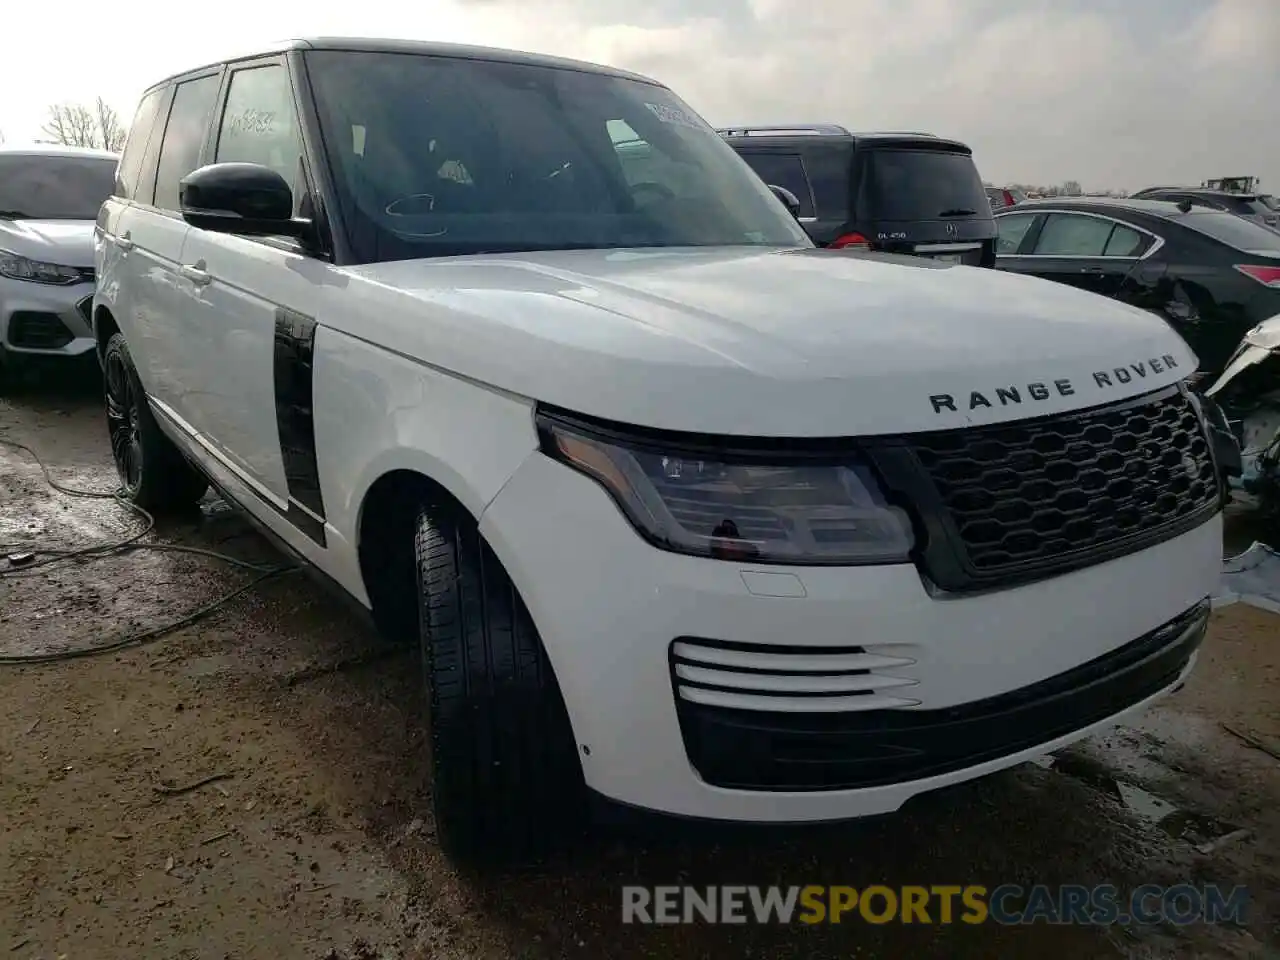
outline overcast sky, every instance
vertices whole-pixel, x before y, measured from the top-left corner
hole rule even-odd
[[[1196,182],[1214,175],[1258,175],[1274,193],[1280,188],[1280,0],[445,0],[307,0],[227,0],[193,5],[167,0],[70,1],[51,8],[10,0],[23,13],[5,17],[0,65],[0,130],[11,144],[39,137],[49,103],[105,98],[129,118],[143,86],[174,72],[279,38],[310,35],[392,36],[477,43],[566,55],[625,67],[663,80],[713,124],[834,121],[856,129],[920,129],[961,139],[973,146],[984,179],[1049,184],[1076,178],[1087,188],[1136,188],[1157,182]]]

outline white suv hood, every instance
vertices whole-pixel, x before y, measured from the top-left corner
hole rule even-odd
[[[392,262],[348,268],[351,296],[321,322],[456,374],[582,414],[665,429],[756,436],[848,436],[920,431],[1030,417],[1107,403],[1173,383],[1193,371],[1197,361],[1183,340],[1161,319],[1133,308],[1051,282],[986,269],[940,266],[916,259],[814,250],[687,249],[570,251]]]
[[[94,266],[94,220],[14,220],[0,219],[0,249],[35,260],[76,268],[89,268]]]

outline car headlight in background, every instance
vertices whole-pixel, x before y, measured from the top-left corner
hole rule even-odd
[[[77,282],[82,279],[82,272],[75,268],[30,259],[8,251],[0,250],[0,275],[14,279],[53,285],[66,285]]]
[[[678,553],[735,560],[803,565],[857,565],[907,562],[914,543],[911,522],[906,512],[887,501],[870,466],[849,453],[836,458],[793,457],[783,452],[680,450],[662,440],[626,436],[540,412],[538,422],[542,452],[600,482],[633,525],[652,544]]]

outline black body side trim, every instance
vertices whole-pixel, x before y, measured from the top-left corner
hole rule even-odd
[[[178,447],[189,462],[209,480],[229,502],[233,503],[252,519],[255,525],[264,530],[270,530],[257,520],[253,513],[237,500],[228,494],[201,462],[200,457],[212,457],[193,442],[189,434],[175,423],[156,405],[152,404],[150,408],[162,430]],[[324,525],[291,501],[285,509],[260,494],[245,482],[245,487],[252,495],[255,503],[288,521],[319,546],[325,547],[327,543]],[[284,543],[276,534],[270,534],[275,540]]]
[[[320,528],[322,544],[324,508],[318,473],[312,404],[313,396],[312,366],[316,323],[314,319],[281,307],[276,309],[274,348],[274,381],[277,423],[290,504],[289,519],[295,522],[295,514],[307,515],[294,507],[295,502],[316,516],[306,518]],[[312,539],[316,539],[302,523],[298,524]]]

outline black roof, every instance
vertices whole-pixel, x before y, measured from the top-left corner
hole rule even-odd
[[[1133,198],[1081,197],[1061,197],[1027,200],[996,211],[996,217],[1016,212],[1059,209],[1063,210],[1094,211],[1102,213],[1122,214],[1126,212],[1173,220],[1184,220],[1189,217],[1220,214],[1222,212],[1203,208],[1193,208],[1186,212],[1174,201]]]
[[[189,68],[150,85],[149,90],[183,77],[229,63],[293,51],[323,50],[394,53],[511,63],[595,73],[659,85],[658,81],[639,74],[599,64],[540,54],[498,48],[414,40],[343,37],[312,37],[285,40],[250,50],[242,50],[228,57]]]
[[[1189,187],[1173,186],[1153,186],[1134,192],[1143,193],[1157,191],[1174,191],[1204,197],[1230,199],[1253,199],[1257,193],[1250,192],[1234,191],[1194,186]]]
[[[971,147],[962,142],[925,132],[909,131],[860,131],[848,130],[833,124],[795,124],[768,126],[735,125],[716,128],[723,138],[736,143],[781,143],[837,141],[843,142],[868,141],[884,146],[899,144],[924,145],[940,151],[972,153]],[[749,131],[758,131],[752,134],[740,131]]]

